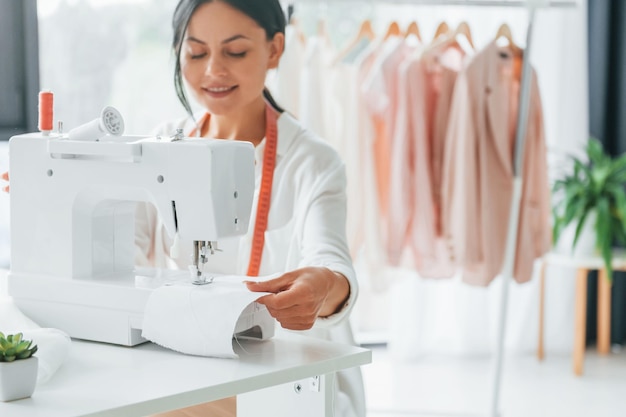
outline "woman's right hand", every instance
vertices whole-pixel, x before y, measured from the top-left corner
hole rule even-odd
[[[9,180],[9,173],[8,171],[1,174],[2,181],[3,180],[8,182]],[[9,189],[10,189],[9,185],[7,185],[3,187],[3,191],[9,193]]]

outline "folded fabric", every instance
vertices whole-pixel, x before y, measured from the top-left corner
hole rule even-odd
[[[69,353],[71,345],[71,338],[64,332],[58,329],[50,328],[39,328],[41,329],[26,330],[22,332],[25,339],[32,340],[38,347],[38,352],[34,355],[39,358],[38,362],[39,366],[37,380],[38,383],[42,384],[50,380],[51,378],[64,362]]]
[[[13,302],[11,298],[0,298],[0,329],[5,335],[19,333],[23,333],[24,340],[33,340],[33,344],[38,346],[38,352],[34,355],[38,357],[38,370],[37,383],[42,384],[50,380],[53,375],[61,366],[65,360],[69,352],[71,344],[71,340],[69,336],[61,330],[50,328],[41,328],[34,322],[24,315]]]
[[[179,283],[163,286],[154,290],[150,296],[144,312],[142,336],[147,339],[166,348],[193,355],[226,358],[238,358],[232,347],[232,339],[236,324],[243,310],[260,297],[268,293],[250,292],[242,281],[247,277],[237,276],[223,276],[215,278],[214,282],[208,285],[198,286],[188,283]]]

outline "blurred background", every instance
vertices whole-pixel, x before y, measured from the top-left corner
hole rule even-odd
[[[186,116],[174,92],[171,18],[176,2],[171,0],[0,0],[0,139],[0,172],[8,169],[8,139],[15,134],[37,130],[37,92],[47,90],[55,92],[55,120],[62,120],[66,130],[96,118],[104,106],[113,105],[123,114],[128,134],[147,134],[164,121]],[[501,276],[482,288],[465,284],[458,275],[446,280],[434,280],[417,273],[406,250],[398,262],[388,262],[378,243],[370,241],[354,248],[353,256],[361,284],[361,294],[351,320],[359,343],[374,349],[374,363],[364,368],[369,414],[374,417],[476,415],[486,411],[492,390],[491,373],[501,301]],[[626,354],[622,348],[626,340],[626,279],[616,272],[611,292],[610,354],[599,354],[596,349],[597,275],[590,273],[586,298],[586,345],[584,375],[576,376],[571,366],[575,333],[576,269],[572,266],[547,264],[545,271],[543,334],[546,358],[537,359],[542,268],[538,260],[530,283],[511,285],[506,326],[502,416],[626,416]],[[618,0],[580,0],[572,7],[554,7],[537,11],[530,58],[538,78],[542,102],[550,186],[573,168],[568,155],[583,155],[589,136],[600,139],[609,155],[618,156],[626,152],[626,4]],[[341,95],[332,69],[338,55],[353,42],[364,22],[370,22],[375,36],[381,39],[395,21],[403,32],[413,21],[418,25],[422,43],[431,42],[442,21],[454,29],[463,21],[469,25],[475,50],[487,47],[503,22],[509,26],[515,44],[525,47],[529,16],[524,7],[503,6],[500,1],[478,6],[461,2],[355,1],[284,1],[285,10],[293,19],[292,32],[299,35],[297,80],[285,92],[283,67],[268,75],[268,84],[280,103],[306,123],[308,117],[302,103],[310,104],[314,98],[305,96],[315,89],[322,94],[324,118],[336,108],[340,118],[328,124],[320,135],[343,147],[344,159],[359,151],[332,139],[341,134],[335,129],[350,117],[336,96]],[[0,268],[10,268],[9,196],[0,193]],[[322,39],[325,56],[311,46]],[[357,228],[378,227],[371,219]],[[324,66],[316,79],[310,75],[320,64]],[[297,93],[299,97],[294,103],[288,97]]]

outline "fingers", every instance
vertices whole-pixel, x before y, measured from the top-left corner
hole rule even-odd
[[[281,327],[291,330],[306,330],[312,328],[316,320],[317,315],[315,314],[308,313],[302,308],[298,306],[291,310],[275,310],[268,308],[269,313],[280,323]]]
[[[9,181],[9,172],[5,172],[0,175],[0,178],[5,181]],[[8,193],[10,189],[11,188],[7,185],[8,186],[3,186],[2,189],[3,191]]]
[[[293,283],[294,278],[291,274],[287,273],[277,278],[271,280],[259,282],[253,281],[245,281],[246,284],[249,290],[255,292],[270,292],[275,294],[280,292],[285,291],[290,288]]]

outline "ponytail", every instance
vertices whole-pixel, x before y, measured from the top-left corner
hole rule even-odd
[[[263,91],[263,95],[266,101],[279,113],[284,113],[285,111],[283,108],[278,105],[276,101],[271,94],[267,87],[265,87]]]

